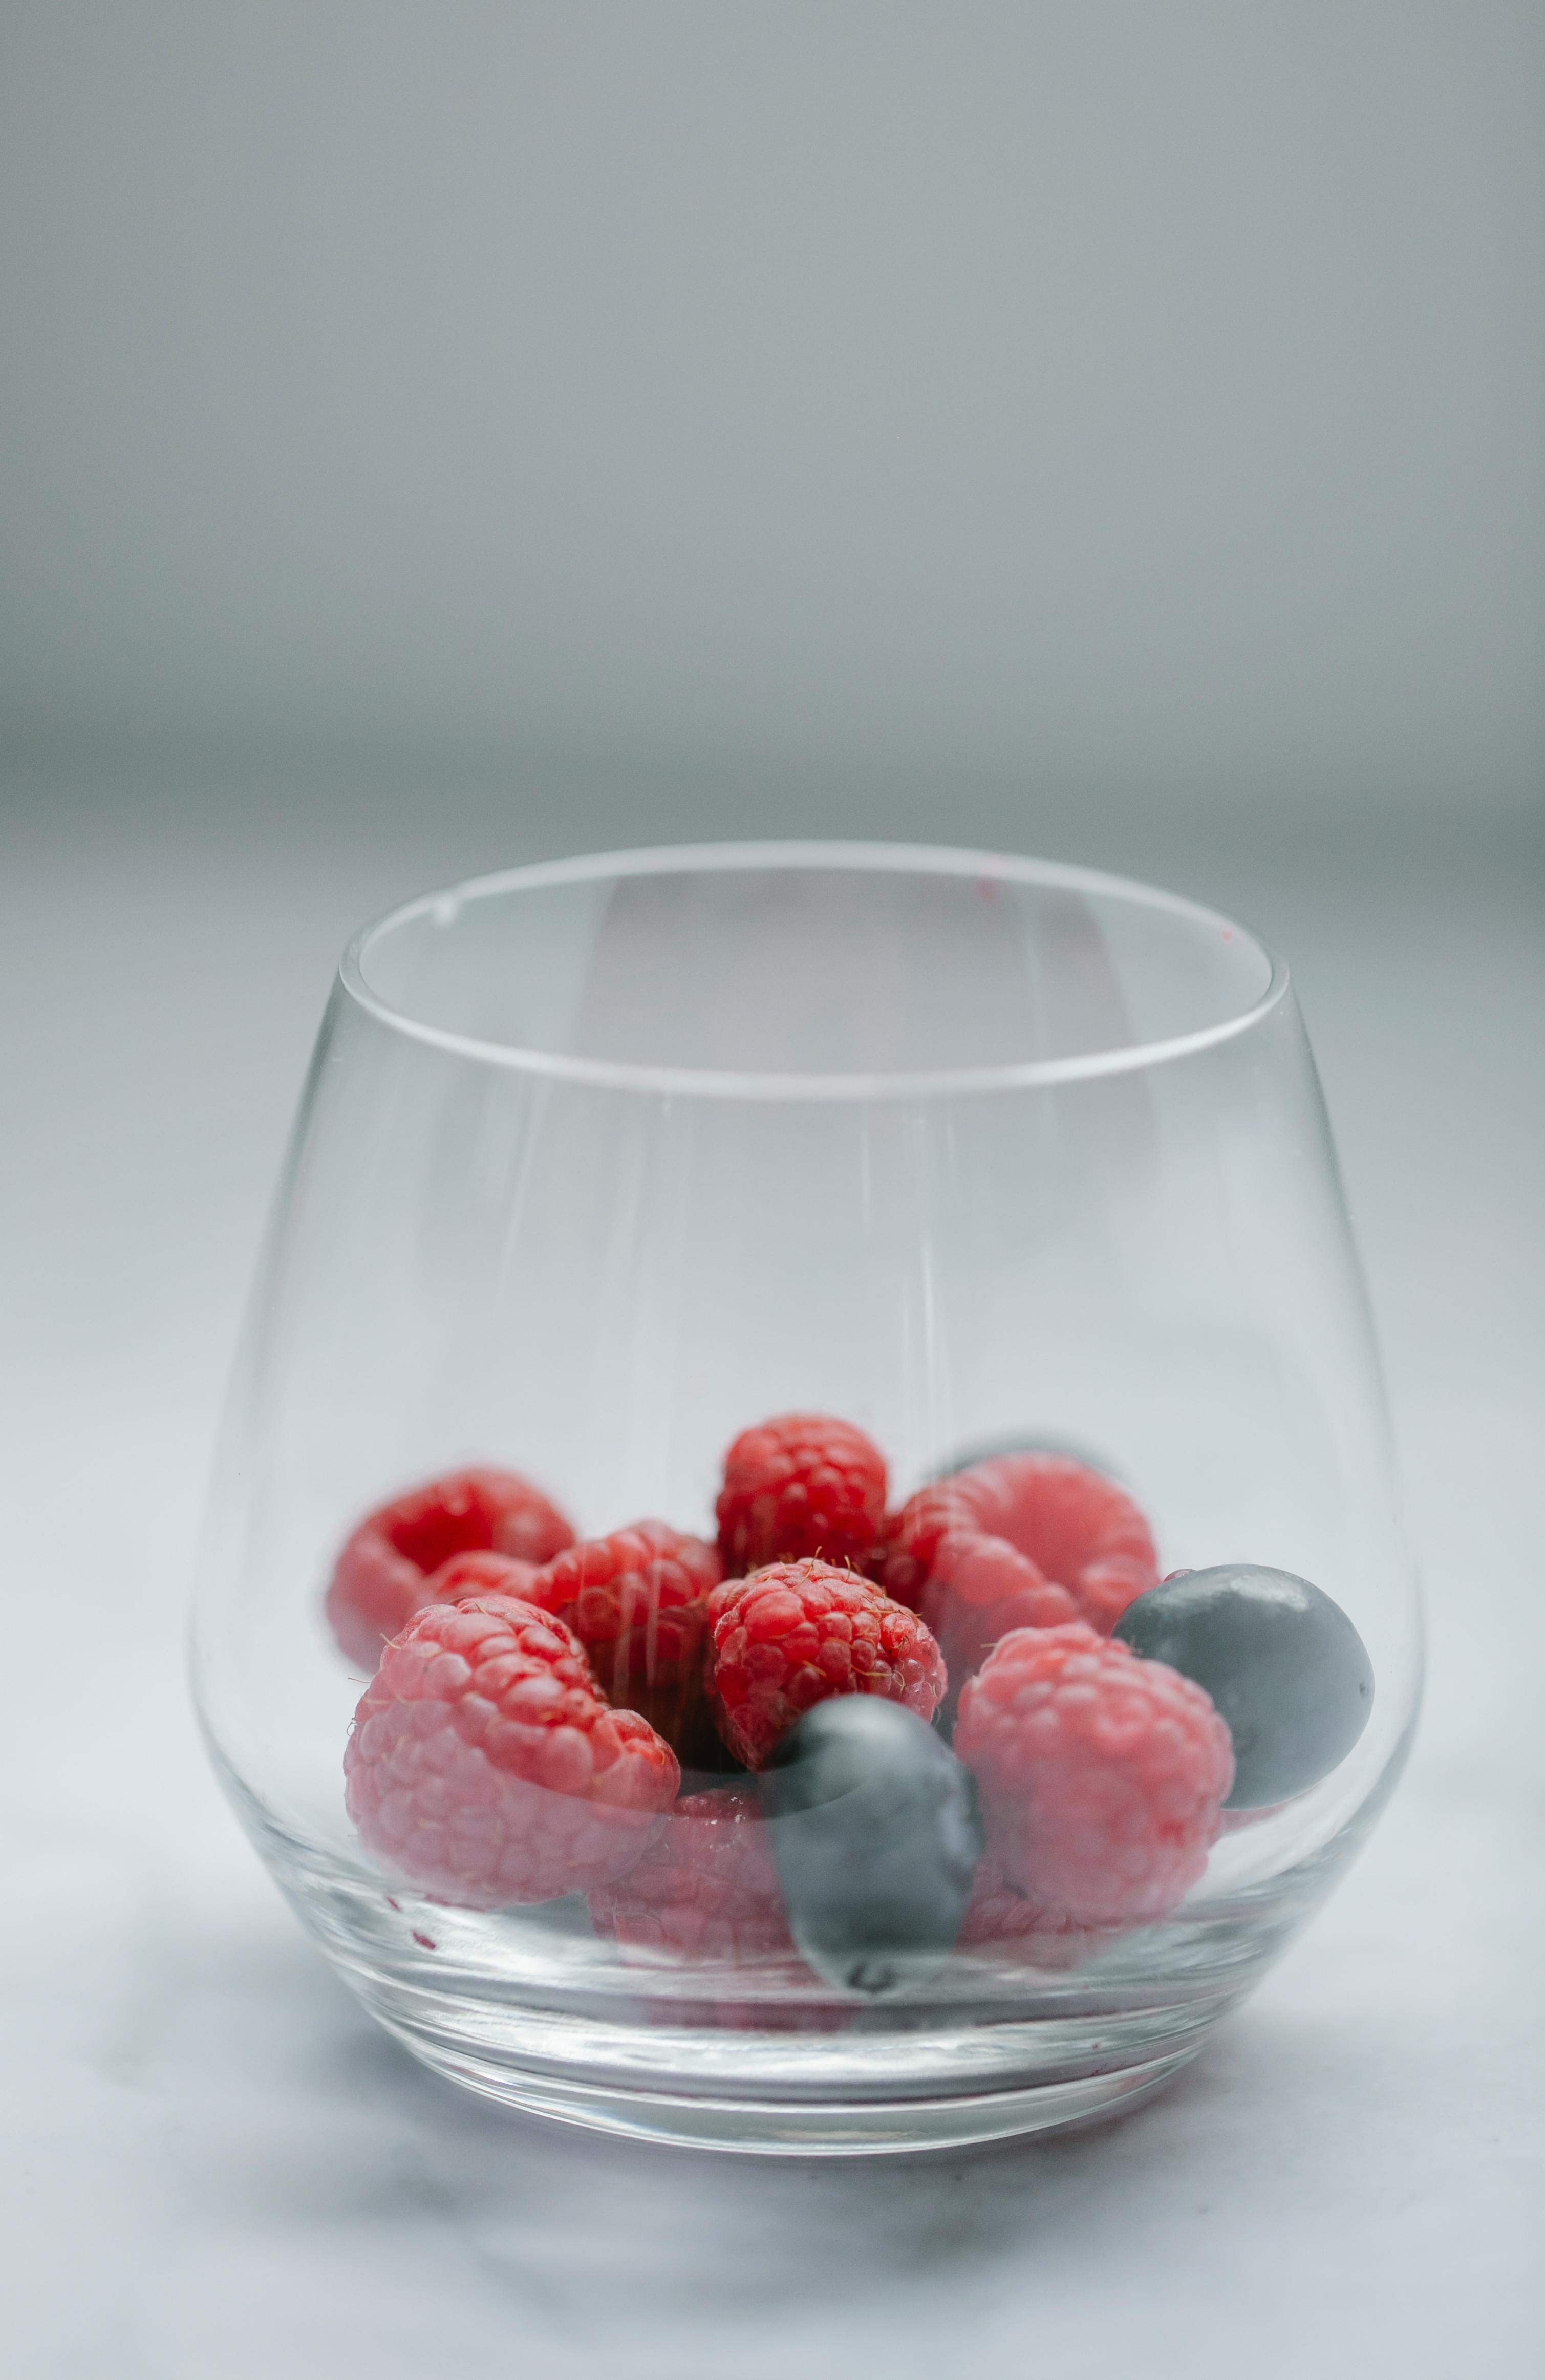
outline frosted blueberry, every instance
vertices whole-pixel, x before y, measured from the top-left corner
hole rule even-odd
[[[941,1966],[959,1935],[982,1841],[973,1781],[929,1723],[899,1704],[869,1694],[848,1694],[816,1704],[786,1732],[759,1779],[791,1930],[806,1962],[832,1985],[876,1998],[925,1979]]]
[[[1338,1604],[1309,1582],[1285,1572],[1246,1563],[1177,1572],[1130,1603],[1113,1632],[1139,1655],[1163,1662],[1203,1687],[1230,1728],[1235,1748],[1235,1781],[1225,1806],[1234,1809],[1267,1806],[1301,1793],[1335,1767],[1358,1741],[1372,1706],[1373,1678],[1369,1657],[1353,1623]]]

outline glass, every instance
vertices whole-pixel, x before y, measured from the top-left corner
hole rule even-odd
[[[1377,1363],[1317,1079],[1285,969],[1249,933],[1184,898],[1067,867],[949,850],[818,844],[688,847],[529,867],[415,901],[360,934],[344,956],[304,1095],[240,1352],[213,1487],[194,1631],[195,1694],[222,1784],[299,1918],[372,2014],[429,2066],[497,2099],[597,2127],[730,2148],[845,2152],[962,2143],[1084,2120],[1157,2089],[1258,1979],[1347,1866],[1399,1774],[1418,1699],[1420,1626],[1393,1487]],[[792,1411],[845,1416],[885,1451],[893,1504],[987,1448],[1070,1447],[1124,1482],[1152,1524],[1160,1571],[1259,1562],[1314,1581],[1354,1621],[1377,1682],[1367,1727],[1327,1776],[1275,1808],[1225,1811],[1201,1876],[1177,1909],[1077,1944],[985,1931],[877,1998],[835,1985],[774,1944],[687,1948],[609,1933],[580,1894],[473,1907],[362,1842],[346,1806],[343,1752],[374,1652],[341,1652],[325,1610],[334,1563],[361,1516],[414,1485],[475,1463],[512,1465],[593,1536],[646,1513],[710,1538],[724,1449],[747,1426]],[[711,1737],[687,1745],[684,1789],[724,1790]],[[690,1819],[644,1816],[671,1842]]]

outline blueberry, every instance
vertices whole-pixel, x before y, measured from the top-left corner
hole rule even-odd
[[[896,1991],[934,1973],[949,1954],[960,1931],[982,1844],[972,1779],[929,1724],[901,1706],[877,1696],[851,1694],[818,1703],[787,1731],[759,1779],[791,1929],[803,1957],[827,1983],[875,1998]]]
[[[1231,1730],[1237,1767],[1227,1808],[1269,1806],[1301,1793],[1335,1767],[1357,1742],[1372,1707],[1373,1678],[1369,1657],[1353,1623],[1338,1604],[1309,1582],[1284,1572],[1247,1563],[1180,1572],[1135,1599],[1117,1622],[1113,1633],[1139,1655],[1162,1661],[1204,1687]]]

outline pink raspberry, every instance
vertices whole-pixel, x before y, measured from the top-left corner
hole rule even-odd
[[[979,1863],[956,1948],[983,1949],[1040,1971],[1068,1972],[1083,1964],[1117,1937],[1121,1929],[1084,1927],[1055,1912],[1037,1908],[1008,1885],[991,1852]]]
[[[887,1482],[885,1459],[868,1435],[850,1423],[828,1415],[792,1414],[774,1417],[737,1436],[725,1456],[724,1486],[716,1505],[720,1548],[726,1576],[739,1576],[772,1562],[819,1558],[832,1564],[862,1566],[871,1559],[883,1529]]]
[[[939,1642],[952,1681],[962,1682],[979,1668],[991,1646],[1015,1627],[1052,1627],[1078,1619],[1078,1609],[1068,1590],[1045,1579],[1036,1565],[1004,1538],[969,1529],[946,1532],[938,1540],[919,1599],[921,1614]]]
[[[1129,1602],[1158,1582],[1157,1554],[1147,1519],[1130,1497],[1104,1475],[1067,1455],[1030,1452],[991,1457],[959,1475],[958,1484],[973,1512],[979,1528],[1007,1540],[1073,1597],[1082,1619],[1106,1635]]]
[[[679,1800],[643,1855],[619,1881],[592,1889],[589,1903],[598,1929],[628,1948],[738,1961],[795,1955],[781,1890],[755,1786],[737,1781]]]
[[[764,1764],[787,1727],[812,1705],[830,1696],[858,1693],[883,1694],[929,1718],[945,1691],[946,1674],[937,1645],[923,1622],[856,1572],[811,1560],[766,1566],[745,1579],[727,1579],[710,1597],[709,1686],[722,1734],[730,1750],[754,1770]]]
[[[326,1609],[336,1640],[350,1663],[372,1670],[385,1640],[397,1633],[424,1598],[424,1581],[456,1554],[491,1550],[528,1562],[541,1564],[574,1540],[570,1523],[533,1485],[512,1473],[481,1466],[440,1477],[400,1496],[370,1513],[354,1530],[339,1554],[327,1593]]]
[[[918,1490],[893,1520],[873,1572],[888,1593],[921,1611],[943,1645],[953,1679],[959,1684],[1002,1634],[1019,1625],[1048,1626],[1079,1619],[1108,1635],[1128,1603],[1157,1582],[1157,1558],[1147,1522],[1137,1505],[1116,1485],[1070,1456],[1029,1453],[993,1457]]]
[[[978,1779],[988,1846],[1006,1884],[1048,1917],[1095,1927],[1157,1922],[1175,1908],[1203,1872],[1235,1774],[1230,1731],[1203,1689],[1162,1663],[1142,1658],[1080,1622],[1046,1629],[1016,1630],[1003,1639],[961,1694],[954,1749]]]
[[[430,1604],[454,1604],[486,1595],[500,1595],[530,1601],[530,1586],[540,1574],[538,1565],[492,1551],[474,1551],[454,1555],[423,1581],[419,1609]]]
[[[378,1672],[359,1702],[345,1753],[346,1804],[366,1847],[422,1889],[452,1904],[488,1908],[548,1900],[607,1881],[640,1855],[680,1781],[676,1757],[642,1718],[606,1706],[577,1638],[556,1619],[514,1597],[493,1597],[423,1608],[385,1648]]]

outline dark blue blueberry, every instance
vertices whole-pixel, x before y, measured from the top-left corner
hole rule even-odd
[[[898,1704],[873,1695],[849,1694],[818,1703],[788,1731],[759,1779],[791,1929],[806,1962],[832,1985],[876,1998],[925,1979],[944,1961],[958,1937],[982,1845],[974,1786],[968,1774],[929,1724]]]
[[[1113,1633],[1139,1655],[1164,1662],[1204,1687],[1231,1730],[1237,1769],[1229,1808],[1269,1806],[1304,1791],[1336,1767],[1357,1742],[1372,1707],[1373,1674],[1367,1649],[1347,1614],[1321,1590],[1292,1573],[1247,1563],[1180,1572],[1135,1599],[1117,1622]]]

